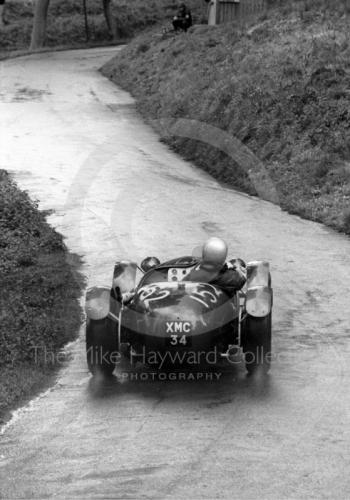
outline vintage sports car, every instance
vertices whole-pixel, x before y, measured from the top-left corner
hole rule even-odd
[[[191,270],[200,262],[198,257],[186,256],[149,266],[147,259],[138,267],[136,263],[125,260],[116,263],[111,287],[93,287],[87,291],[85,308],[87,317],[86,332],[87,364],[92,373],[112,374],[122,354],[132,363],[137,361],[158,368],[210,363],[215,363],[223,359],[231,361],[241,354],[244,358],[247,371],[251,374],[258,369],[265,373],[270,369],[271,347],[271,321],[273,296],[269,266],[267,262],[258,261],[247,263],[247,283],[232,298],[224,290],[204,279],[200,283],[187,280]],[[137,269],[144,273],[136,286]]]

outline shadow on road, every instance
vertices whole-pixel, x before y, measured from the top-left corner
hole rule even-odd
[[[253,376],[247,376],[243,367],[219,367],[203,372],[196,370],[168,371],[157,371],[138,366],[134,371],[116,372],[112,377],[106,377],[99,375],[90,378],[87,389],[91,401],[116,399],[127,396],[135,396],[139,395],[144,398],[157,398],[170,399],[176,402],[191,402],[195,404],[204,400],[208,401],[208,407],[213,407],[232,402],[237,397],[243,397],[256,400],[269,400],[277,393],[271,376],[257,373]],[[158,379],[161,374],[165,378],[162,380]]]

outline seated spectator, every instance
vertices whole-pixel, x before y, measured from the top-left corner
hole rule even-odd
[[[191,12],[186,6],[184,3],[180,3],[179,5],[177,14],[174,17],[172,23],[175,31],[182,30],[186,32],[188,28],[192,26],[192,17]]]

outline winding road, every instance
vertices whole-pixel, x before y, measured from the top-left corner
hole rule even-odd
[[[242,365],[224,369],[219,377],[195,380],[135,380],[116,376],[112,382],[93,382],[86,368],[83,336],[67,347],[72,359],[64,365],[54,386],[16,414],[0,434],[0,498],[194,498],[267,499],[318,498],[347,499],[350,495],[350,364],[349,360],[350,304],[350,239],[321,226],[284,213],[278,206],[229,190],[167,149],[136,113],[133,99],[99,74],[98,68],[119,49],[111,48],[32,55],[0,63],[0,115],[1,135],[0,166],[12,172],[21,188],[40,201],[40,208],[54,210],[49,220],[65,236],[69,249],[84,256],[83,271],[89,283],[109,284],[114,261],[118,256],[139,259],[152,254],[162,259],[188,253],[210,235],[222,236],[229,242],[231,253],[249,260],[270,260],[274,287],[274,362],[268,381],[248,379]]]

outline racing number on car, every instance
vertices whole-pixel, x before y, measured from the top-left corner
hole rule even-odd
[[[179,336],[179,335],[172,334],[171,337],[170,344],[174,346],[179,344],[186,345],[187,343],[186,335]]]
[[[139,292],[139,296],[141,300],[150,302],[151,301],[156,301],[161,300],[169,296],[171,291],[167,290],[161,290],[160,286],[155,286],[149,285],[151,286],[145,286],[141,288]]]
[[[208,301],[212,304],[216,304],[218,302],[218,298],[222,293],[222,291],[217,289],[213,287],[211,287],[213,291],[212,292],[207,290],[200,290],[198,289],[191,294],[190,297],[203,305],[207,308],[210,308]],[[209,284],[205,286],[210,286]]]

